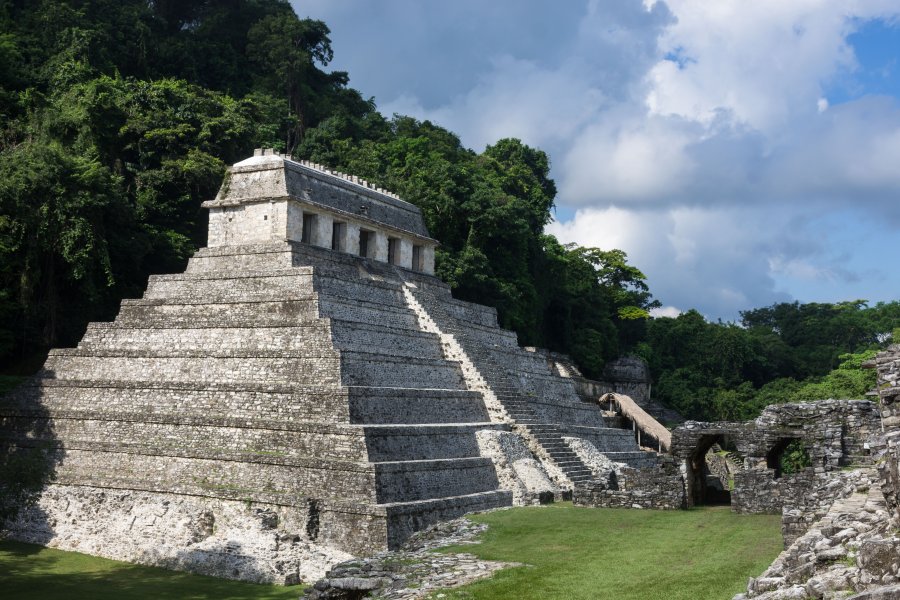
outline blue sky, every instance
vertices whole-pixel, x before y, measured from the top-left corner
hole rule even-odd
[[[832,1],[653,0],[454,0],[307,0],[293,2],[298,15],[324,20],[331,29],[335,58],[330,68],[349,71],[352,86],[375,99],[383,114],[400,113],[430,119],[458,133],[465,145],[477,150],[504,137],[516,137],[549,153],[558,187],[556,220],[547,229],[563,241],[626,251],[669,314],[695,307],[710,318],[736,319],[740,310],[783,301],[835,301],[864,298],[872,302],[900,299],[900,4],[893,0]]]

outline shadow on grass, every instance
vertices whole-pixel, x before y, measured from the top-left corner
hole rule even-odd
[[[72,552],[66,552],[18,542],[2,541],[0,545],[0,586],[4,598],[54,600],[70,600],[74,598],[89,598],[99,600],[122,600],[156,598],[175,598],[189,600],[269,600],[296,599],[302,592],[302,586],[286,587],[254,584],[201,576],[109,560]]]

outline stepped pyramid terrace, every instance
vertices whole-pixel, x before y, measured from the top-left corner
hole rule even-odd
[[[232,166],[216,199],[209,201],[209,238],[181,274],[152,276],[142,298],[124,301],[114,322],[90,324],[77,348],[52,350],[41,372],[0,403],[5,434],[24,446],[44,443],[52,449],[55,477],[34,508],[23,511],[8,528],[14,538],[113,558],[247,580],[289,583],[319,577],[335,561],[395,548],[415,531],[468,512],[566,497],[579,485],[604,489],[613,463],[648,471],[669,459],[638,447],[635,432],[596,395],[617,390],[615,383],[588,382],[560,357],[518,346],[515,334],[498,327],[495,309],[453,299],[449,287],[433,275],[436,241],[430,237],[418,208],[362,180],[265,151]],[[660,439],[642,443],[659,448]]]

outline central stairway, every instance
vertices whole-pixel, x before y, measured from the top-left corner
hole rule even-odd
[[[463,356],[454,358],[464,363],[463,373],[472,371],[467,380],[469,387],[484,392],[488,405],[495,403],[497,419],[507,423],[524,438],[533,452],[544,461],[549,473],[564,485],[576,485],[592,481],[591,471],[571,448],[564,437],[586,438],[611,459],[635,467],[649,466],[656,462],[656,454],[639,450],[631,432],[620,429],[604,417],[598,404],[585,402],[577,394],[571,382],[552,373],[542,358],[519,347],[515,334],[498,326],[494,309],[453,299],[445,286],[405,281],[407,301],[423,323],[423,328],[449,338]]]

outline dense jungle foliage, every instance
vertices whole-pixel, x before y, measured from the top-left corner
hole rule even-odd
[[[121,298],[140,296],[149,273],[179,272],[192,252],[206,241],[206,218],[199,203],[214,197],[227,165],[250,155],[254,147],[272,147],[365,177],[422,207],[431,234],[443,242],[437,257],[438,275],[451,284],[457,297],[498,307],[502,325],[517,331],[522,343],[570,353],[588,376],[601,376],[605,362],[629,351],[645,357],[652,367],[655,395],[693,418],[744,418],[766,403],[796,398],[860,393],[871,374],[858,369],[862,353],[877,348],[900,323],[899,303],[868,307],[861,301],[839,304],[783,304],[744,312],[742,324],[708,323],[694,310],[675,318],[649,318],[656,305],[643,276],[622,251],[566,246],[542,232],[552,215],[556,191],[547,154],[513,139],[499,140],[479,153],[464,147],[456,135],[432,123],[401,116],[384,118],[371,100],[349,86],[348,74],[325,70],[334,55],[326,24],[296,17],[287,0],[0,0],[0,373],[33,372],[48,347],[76,344],[89,320],[111,320]]]

